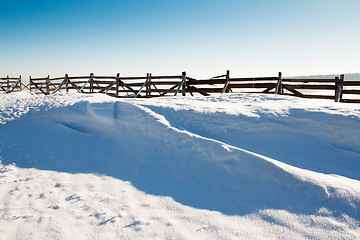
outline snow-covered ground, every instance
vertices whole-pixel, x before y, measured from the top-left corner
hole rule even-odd
[[[333,103],[333,101],[304,99],[281,96],[250,94],[229,94],[207,97],[184,97],[120,100],[103,95],[60,94],[53,96],[40,96],[28,93],[0,94],[0,229],[0,239],[233,239],[306,239],[310,238],[333,239],[360,239],[360,104]]]

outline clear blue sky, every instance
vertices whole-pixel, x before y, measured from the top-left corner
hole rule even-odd
[[[360,0],[175,0],[108,0],[83,0],[0,0],[0,75],[61,76],[66,73],[80,75],[91,73],[102,74],[143,75],[149,72],[156,74],[178,74],[182,71],[187,71],[188,75],[204,77],[221,74],[229,68],[232,76],[276,75],[279,70],[288,75],[360,72]]]

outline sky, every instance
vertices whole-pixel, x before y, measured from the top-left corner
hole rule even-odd
[[[143,76],[148,72],[154,75],[178,75],[185,70],[188,76],[199,77],[209,77],[223,74],[230,69],[230,76],[276,76],[280,70],[285,75],[300,75],[360,72],[360,0],[166,0],[42,0],[0,0],[0,78],[7,75],[16,76],[21,75],[26,77],[30,75],[34,77],[73,75],[88,75],[91,71],[97,75],[114,75],[119,72],[123,76]]]

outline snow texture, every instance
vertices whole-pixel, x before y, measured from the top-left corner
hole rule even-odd
[[[54,96],[40,96],[27,93],[0,95],[0,234],[4,239],[106,239],[112,238],[137,239],[304,239],[312,238],[331,239],[360,239],[360,144],[360,116],[359,105],[278,96],[231,94],[210,97],[119,100],[102,95],[58,94]]]

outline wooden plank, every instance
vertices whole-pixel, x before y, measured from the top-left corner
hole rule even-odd
[[[283,77],[282,82],[295,82],[312,83],[335,83],[335,78],[333,79],[296,79],[284,78]]]
[[[74,83],[68,78],[68,83],[72,85],[74,87],[71,89],[75,89],[79,92],[84,93],[86,93],[81,89]]]
[[[57,87],[57,85],[53,84],[50,80],[49,83],[49,88],[50,90],[49,91],[51,95],[51,90],[55,90]],[[61,92],[60,89],[59,91]]]
[[[278,79],[278,77],[255,77],[253,78],[232,78],[229,80],[233,82],[240,81],[252,81],[250,82],[255,81],[277,81]]]
[[[360,103],[360,99],[342,99],[341,102],[348,103]]]
[[[165,90],[158,89],[155,91],[161,91],[162,93],[161,92],[160,96],[164,96],[168,93],[172,92],[172,91],[176,92],[175,91],[174,89],[181,83],[175,85],[169,89],[163,89]]]
[[[333,100],[334,98],[334,96],[330,95],[305,95],[305,94],[301,97],[304,98],[309,98],[320,99],[324,99]],[[283,95],[295,97],[298,97],[293,95],[295,94],[283,93],[285,94],[281,94]],[[243,92],[246,93],[258,94],[258,92]],[[272,93],[263,93],[266,94],[274,94]]]
[[[40,90],[45,96],[47,94],[42,90],[42,86],[44,83],[39,87],[37,83],[33,82],[32,81],[32,85],[33,85],[38,89],[36,90]]]
[[[162,93],[166,92],[166,94],[169,93],[175,93],[176,91],[177,90],[173,87],[174,88],[166,89],[152,89],[152,92],[155,93]]]
[[[94,80],[99,79],[116,79],[116,77],[114,76],[93,76]]]
[[[36,86],[35,87],[35,91],[38,90],[39,90],[45,95],[47,94],[41,89],[45,88],[43,87],[45,83],[46,85],[46,81],[35,83],[37,82],[32,81],[32,80],[31,78],[32,85]],[[41,84],[40,86],[37,84]]]
[[[18,90],[20,85],[19,86],[19,82],[15,84],[14,84],[8,89],[6,89],[8,90],[4,92],[6,93],[8,93],[15,92],[17,88]]]
[[[104,81],[94,80],[93,83],[98,85],[103,84],[108,85],[113,83],[116,79],[115,77],[114,80],[110,81]]]
[[[304,98],[309,98],[324,99],[328,99],[333,100],[334,98],[334,96],[326,95],[312,95],[308,94],[310,95],[303,95]]]
[[[171,86],[176,84],[180,84],[182,82],[180,81],[153,81],[153,78],[151,78],[151,84],[154,85],[171,85]],[[133,83],[129,83],[129,85],[136,86],[136,85],[139,86],[138,84]]]
[[[345,94],[359,94],[360,96],[360,90],[342,90],[342,93]]]
[[[225,74],[223,75],[217,76],[210,78],[213,79],[220,78],[228,76]]]
[[[78,82],[78,81],[74,83],[79,84],[83,84],[82,88],[81,86],[80,88],[81,92],[84,88],[85,90],[86,84],[87,84],[91,82],[91,78],[89,78],[86,82],[80,81],[82,82]],[[70,83],[69,77],[68,80]],[[90,89],[89,87],[88,89]]]
[[[126,80],[143,80],[147,78],[145,77],[121,77],[120,79],[121,81]]]
[[[72,77],[68,76],[69,81],[70,80],[83,79],[89,79],[89,76],[74,76]]]
[[[21,88],[21,92],[24,88],[26,88],[30,90],[29,88],[29,84],[31,83],[29,83],[26,85],[21,82],[22,90]]]
[[[151,78],[151,84],[153,85],[157,85],[164,86],[171,85],[171,86],[176,84],[180,84],[182,82],[178,81],[168,81],[164,82],[156,81],[152,81],[153,79]],[[128,86],[137,87],[141,87],[143,84],[143,82],[138,82],[136,83],[127,83]]]
[[[180,79],[183,77],[180,75],[176,75],[178,76],[153,76],[151,77],[152,81],[154,79]]]
[[[146,78],[146,80],[140,88],[136,94],[135,98],[136,98],[140,95],[141,96],[140,94],[142,90],[144,87],[144,85],[145,87],[148,81],[148,78]]]
[[[152,83],[152,87],[153,85],[156,90],[159,88],[155,87],[157,86]],[[152,89],[152,91],[153,91],[153,90]]]
[[[80,84],[89,83],[90,80],[88,75],[87,81],[81,81],[71,80],[73,83]],[[69,81],[70,79],[68,76]]]
[[[208,85],[221,84],[225,84],[226,80],[227,79],[207,79],[203,80],[190,80],[186,83],[188,84],[193,85]]]
[[[62,82],[57,82],[55,83],[50,81],[50,86],[57,86],[55,87],[59,86]]]
[[[336,89],[334,85],[306,85],[308,84],[300,85],[299,84],[297,85],[291,84],[293,85],[287,84],[289,86],[293,88],[294,89],[308,89],[312,90],[310,89],[325,90],[334,90]]]
[[[191,94],[192,92],[192,91],[197,92],[203,95],[204,96],[210,96],[210,94],[204,91],[193,86],[187,86],[187,87]],[[194,96],[192,94],[190,95]]]
[[[63,78],[65,77],[57,77],[55,78],[50,78],[50,81],[61,80],[65,79]]]
[[[99,88],[103,88],[103,86],[100,86],[98,82],[94,81],[93,80],[93,84],[94,84]]]
[[[293,93],[297,96],[300,97],[304,97],[304,95],[300,92],[296,90],[289,85],[283,84],[283,86],[282,84],[283,88]]]
[[[195,81],[194,82],[198,81],[198,80],[187,76],[188,77],[186,77],[188,81],[189,79],[189,82]]]
[[[269,93],[270,91],[271,90],[276,88],[276,85],[274,84],[275,85],[267,88],[263,91],[261,92],[264,93]]]
[[[231,89],[238,88],[271,88],[269,87],[275,88],[276,86],[276,84],[274,83],[256,83],[250,84],[252,83],[240,84],[236,84],[230,83],[229,86],[229,88],[233,88]]]
[[[207,93],[221,93],[222,89],[223,88],[198,88],[199,90]]]
[[[226,82],[226,78],[224,79],[209,79],[195,80],[197,79],[192,80],[188,78],[189,79],[188,84],[195,85],[202,85],[209,84],[207,85],[221,84],[225,84]],[[270,80],[266,80],[265,78],[258,79],[254,78],[230,78],[229,81],[233,83],[236,82],[251,82],[266,81],[274,80],[273,76],[272,78],[271,76]],[[243,83],[239,83],[242,84],[244,84]],[[276,79],[278,79],[277,77]],[[247,83],[244,83],[245,84]]]
[[[58,86],[53,92],[54,95],[58,90],[59,92],[61,88],[65,83],[66,85],[66,78],[64,78],[64,80],[59,84],[58,85]]]
[[[119,80],[120,86],[126,87],[128,89],[135,94],[137,94],[137,93],[132,87],[125,83],[121,80],[120,81],[121,77]]]
[[[143,82],[137,82],[135,83],[125,83],[129,86],[134,87],[140,87],[145,83]]]
[[[11,77],[7,78],[9,77],[4,77],[6,78],[0,78],[0,80],[19,80],[19,78]]]
[[[188,87],[187,89],[192,97],[194,96],[191,88]]]
[[[360,86],[360,81],[344,81],[342,85],[345,86]]]
[[[45,78],[32,78],[32,81],[46,81],[47,80],[46,76]]]

